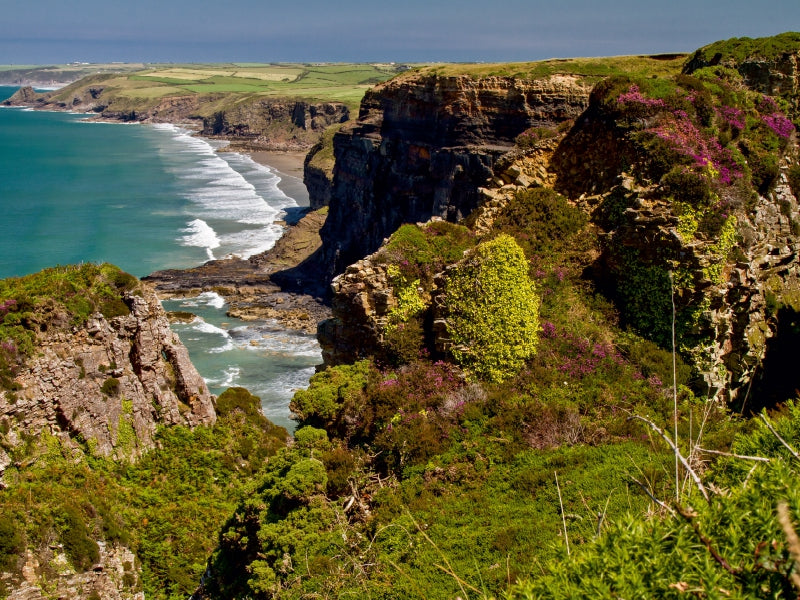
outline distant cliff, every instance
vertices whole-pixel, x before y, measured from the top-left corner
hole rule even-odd
[[[357,121],[345,124],[334,137],[335,164],[328,219],[322,230],[324,260],[332,273],[340,273],[350,264],[378,248],[383,240],[403,223],[425,221],[434,215],[453,221],[467,216],[480,202],[479,188],[492,177],[492,169],[498,158],[513,148],[515,137],[532,126],[552,126],[578,116],[588,104],[590,86],[577,76],[555,76],[537,80],[520,80],[509,77],[487,77],[419,75],[408,74],[379,85],[365,95]]]
[[[335,102],[316,102],[296,99],[248,97],[237,102],[228,102],[218,95],[198,95],[167,96],[146,103],[134,102],[123,96],[116,95],[114,89],[107,87],[106,80],[109,76],[100,75],[87,78],[62,90],[38,94],[31,87],[23,87],[2,104],[9,106],[31,106],[46,109],[95,113],[98,117],[125,122],[135,121],[157,123],[189,123],[198,128],[203,135],[223,137],[248,148],[268,150],[308,150],[319,140],[322,133],[328,126],[346,121],[349,117],[349,109],[346,104]]]

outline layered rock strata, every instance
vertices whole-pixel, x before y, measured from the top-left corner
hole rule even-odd
[[[83,327],[50,327],[38,333],[37,353],[24,364],[15,378],[17,390],[0,392],[0,423],[4,424],[4,445],[11,448],[23,442],[26,435],[40,436],[43,431],[62,440],[64,444],[77,450],[86,442],[94,453],[129,459],[153,445],[158,424],[181,424],[191,426],[214,423],[216,416],[212,395],[190,361],[185,347],[170,329],[168,320],[152,288],[141,286],[141,295],[126,294],[124,300],[131,314],[107,319],[100,313],[93,314]],[[10,460],[5,453],[0,459],[0,474],[8,466]]]
[[[113,96],[104,84],[105,77],[99,75],[94,82],[86,78],[87,85],[77,88],[70,97],[65,98],[62,90],[38,94],[31,87],[23,87],[2,104],[9,106],[29,106],[52,110],[66,110],[98,114],[98,118],[127,122],[133,121],[153,123],[187,123],[200,130],[203,135],[225,137],[243,149],[286,151],[308,150],[318,141],[323,130],[329,126],[349,120],[349,109],[344,103],[330,102],[311,102],[302,100],[247,98],[216,109],[221,99],[212,95],[167,96],[150,105],[137,105]]]
[[[377,249],[383,240],[403,223],[426,221],[434,215],[454,221],[466,216],[480,204],[479,188],[492,178],[495,162],[512,148],[516,136],[532,126],[552,126],[578,116],[588,104],[589,86],[578,77],[560,76],[531,81],[502,77],[471,78],[467,76],[447,77],[411,75],[397,78],[374,88],[364,97],[357,122],[345,124],[334,138],[335,168],[330,200],[330,214],[322,230],[323,258],[331,274],[341,273],[350,264]]]

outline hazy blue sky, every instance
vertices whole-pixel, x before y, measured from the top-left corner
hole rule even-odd
[[[88,62],[280,61],[517,61],[564,57],[689,51],[718,39],[743,36],[756,37],[800,29],[800,0],[623,0],[612,2],[596,0],[407,0],[392,2],[357,0],[216,0],[0,0],[0,64],[84,61]]]

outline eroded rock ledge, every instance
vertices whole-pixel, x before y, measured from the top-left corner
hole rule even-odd
[[[216,417],[213,399],[204,381],[190,361],[185,347],[170,329],[168,319],[151,287],[143,284],[136,293],[125,293],[124,300],[130,310],[130,314],[109,319],[97,312],[81,327],[48,327],[37,334],[37,353],[26,361],[14,379],[17,389],[0,391],[0,422],[4,427],[4,447],[11,448],[24,442],[24,437],[32,435],[38,438],[45,432],[60,439],[65,446],[80,452],[86,443],[91,451],[101,455],[129,459],[152,447],[158,424],[181,424],[191,426],[215,423]],[[0,448],[0,475],[11,462],[9,455]]]

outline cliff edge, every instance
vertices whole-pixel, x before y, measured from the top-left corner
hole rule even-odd
[[[168,319],[151,287],[109,265],[54,268],[35,275],[3,281],[0,287],[0,327],[3,335],[2,358],[3,384],[0,390],[0,422],[3,426],[0,475],[11,462],[14,449],[31,435],[38,439],[44,432],[59,439],[66,447],[101,455],[129,459],[152,447],[156,428],[161,424],[181,424],[191,426],[214,423],[216,416],[212,395],[190,361],[185,347],[170,329]],[[87,288],[94,291],[86,299],[76,295]]]

